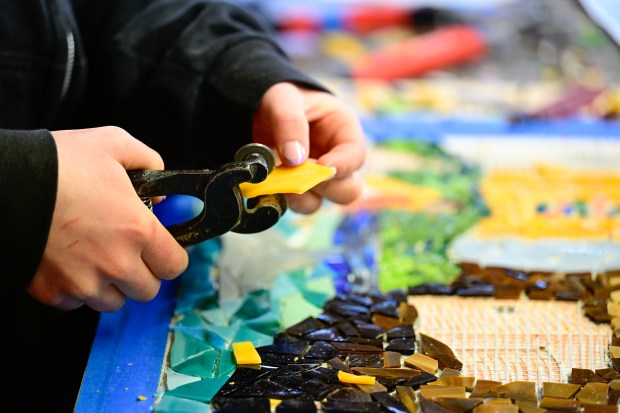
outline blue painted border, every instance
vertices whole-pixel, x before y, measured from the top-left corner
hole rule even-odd
[[[157,297],[152,301],[144,303],[129,300],[122,309],[113,313],[105,313],[101,316],[79,395],[76,404],[75,413],[92,413],[153,412],[154,395],[157,390],[166,350],[169,328],[175,305],[176,281],[164,281]],[[139,400],[138,396],[144,396],[147,400]]]

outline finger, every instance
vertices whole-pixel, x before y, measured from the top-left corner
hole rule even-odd
[[[298,213],[305,214],[310,214],[318,210],[321,206],[323,201],[322,197],[312,192],[307,192],[303,194],[288,194],[286,195],[289,208],[294,211]]]
[[[336,174],[333,180],[343,178],[351,175],[362,167],[364,163],[366,154],[366,149],[364,144],[356,141],[346,141],[335,146],[328,152],[317,159],[317,163],[327,166],[336,168]]]
[[[142,252],[142,259],[150,271],[155,277],[168,280],[174,278],[184,271],[187,267],[189,260],[187,252],[174,238],[166,228],[154,217],[152,222],[153,228],[152,235],[149,239]]]
[[[98,294],[85,299],[84,303],[95,310],[101,312],[114,312],[121,308],[126,303],[126,297],[115,285],[107,284],[98,289]]]
[[[136,170],[147,169],[160,170],[164,168],[164,164],[163,160],[159,154],[148,146],[132,136],[121,128],[115,127],[105,127],[109,143],[112,147],[115,158],[126,170]]]
[[[331,201],[340,204],[347,204],[352,202],[360,196],[363,188],[363,182],[357,171],[348,176],[340,179],[334,178],[318,185],[313,190],[314,192]]]
[[[85,303],[85,302],[77,298],[73,297],[67,295],[67,296],[62,297],[60,301],[55,304],[56,307],[62,310],[68,311],[77,309],[78,308],[82,307]]]
[[[260,110],[271,130],[275,147],[284,163],[291,165],[298,165],[304,162],[307,158],[309,150],[309,125],[305,114],[304,97],[294,85],[286,83],[282,83],[273,87],[266,95]]]

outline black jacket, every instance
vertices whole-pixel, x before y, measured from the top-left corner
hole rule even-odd
[[[265,91],[276,82],[287,80],[317,88],[322,87],[296,69],[271,37],[268,26],[258,18],[229,2],[200,0],[0,0],[0,168],[0,223],[0,254],[3,264],[0,273],[0,288],[23,288],[37,269],[47,238],[55,201],[57,169],[55,146],[48,130],[67,129],[113,125],[121,127],[159,152],[169,168],[211,168],[233,159],[235,150],[251,140],[251,117]]]

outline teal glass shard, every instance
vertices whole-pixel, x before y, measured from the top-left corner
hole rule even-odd
[[[166,393],[158,400],[154,407],[154,413],[211,413],[212,411],[210,405],[204,402],[178,397]]]
[[[204,402],[210,402],[220,389],[228,380],[228,376],[224,376],[215,378],[196,381],[176,388],[168,392],[167,395]]]
[[[207,352],[214,351],[213,347],[208,344],[204,341],[197,338],[181,330],[174,330],[174,342],[170,354],[170,363],[172,368],[178,371],[176,367],[188,360],[202,353]]]
[[[236,362],[234,356],[234,352],[231,350],[221,350],[220,355],[218,369],[216,376],[222,376],[229,375],[233,373],[236,367]]]

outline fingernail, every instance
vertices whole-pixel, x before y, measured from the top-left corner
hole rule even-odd
[[[288,163],[294,165],[298,165],[302,163],[306,160],[306,153],[305,149],[299,142],[295,141],[291,141],[286,143],[283,147],[282,155]]]
[[[336,176],[337,172],[337,171],[336,167],[332,166],[330,167],[333,172],[331,177],[326,180],[328,180],[332,179]]]

